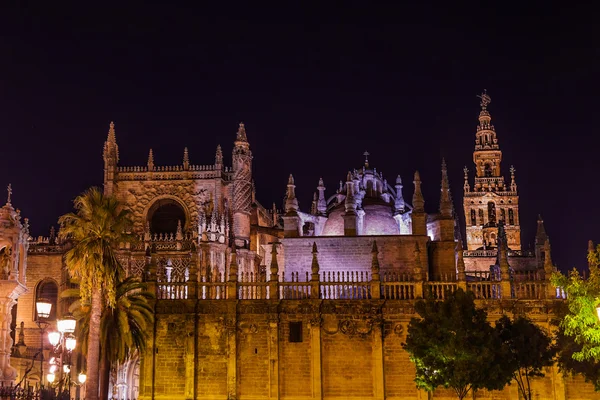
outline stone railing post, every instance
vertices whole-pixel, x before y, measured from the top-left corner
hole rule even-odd
[[[413,279],[415,283],[414,286],[414,297],[418,299],[424,297],[424,284],[425,286],[420,254],[419,244],[415,241],[414,258],[415,264],[413,270]]]
[[[156,254],[152,252],[152,248],[148,248],[147,252],[146,261],[147,267],[146,276],[147,288],[150,292],[155,294],[157,299],[161,298],[160,297],[160,293],[158,293],[157,282],[157,267]]]
[[[371,299],[381,299],[381,286],[380,271],[380,267],[378,259],[378,250],[377,246],[376,241],[373,241],[372,249],[371,251],[372,255],[371,274]]]
[[[272,242],[271,259],[270,269],[269,290],[269,299],[280,299],[279,286],[279,270],[277,258],[277,246],[280,242]]]
[[[235,243],[232,239],[231,252],[231,258],[228,277],[227,282],[227,299],[232,300],[238,298],[238,267],[236,249]]]
[[[310,283],[311,285],[311,299],[320,299],[320,268],[317,256],[318,252],[316,242],[313,242],[312,251],[311,277]]]

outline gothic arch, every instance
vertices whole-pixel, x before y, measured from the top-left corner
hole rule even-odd
[[[144,225],[151,222],[151,220],[155,211],[164,205],[171,204],[176,206],[180,208],[182,212],[184,219],[182,229],[184,232],[191,227],[191,217],[189,209],[183,201],[179,197],[171,195],[160,195],[151,200],[146,206],[143,213],[143,221]]]
[[[37,316],[36,303],[38,299],[42,298],[51,302],[52,306],[50,316],[48,319],[49,321],[56,320],[57,312],[58,312],[59,286],[58,282],[51,278],[47,277],[40,280],[35,286],[35,296],[33,304],[33,321],[37,320]]]

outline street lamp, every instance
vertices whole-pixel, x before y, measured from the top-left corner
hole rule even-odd
[[[70,377],[71,369],[70,360],[71,352],[75,349],[77,341],[73,335],[76,327],[76,321],[73,316],[67,315],[57,321],[57,326],[58,332],[53,331],[48,333],[48,340],[54,348],[53,355],[58,356],[58,360],[54,356],[50,361],[50,372],[47,376],[48,382],[53,383],[56,378],[56,371],[59,375],[58,385],[59,383],[59,393],[62,393],[64,380],[66,381],[68,394],[70,391],[71,381]],[[67,377],[63,380],[63,373]]]
[[[599,304],[596,308],[597,315],[599,320],[600,320],[600,306]]]
[[[52,308],[52,302],[42,298],[38,298],[36,302],[36,311],[37,317],[35,321],[36,324],[40,330],[41,344],[39,353],[40,355],[40,386],[43,387],[43,368],[44,356],[43,352],[44,348],[43,338],[45,331],[49,324],[47,320],[50,316]]]

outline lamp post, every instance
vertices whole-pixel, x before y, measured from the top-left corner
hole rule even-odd
[[[77,343],[74,334],[76,326],[76,319],[70,315],[68,315],[57,321],[57,331],[48,332],[48,339],[50,343],[54,348],[53,354],[58,357],[58,361],[54,356],[50,362],[50,370],[46,378],[50,384],[56,380],[56,374],[57,370],[59,374],[59,379],[58,383],[59,389],[59,396],[63,395],[63,385],[66,381],[67,386],[66,391],[70,398],[71,374],[71,353],[75,348]],[[63,374],[66,374],[66,379],[63,379]]]
[[[40,350],[40,387],[43,387],[43,377],[44,379],[43,368],[44,356],[43,352],[44,348],[43,341],[45,331],[49,324],[47,320],[50,316],[52,308],[52,303],[45,299],[39,298],[36,302],[36,311],[37,317],[35,321],[36,324],[40,330],[41,345]]]

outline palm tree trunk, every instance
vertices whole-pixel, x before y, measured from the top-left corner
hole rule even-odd
[[[110,367],[110,361],[109,363],[108,358],[105,354],[101,359],[99,375],[100,377],[100,399],[104,400],[109,399],[109,384],[111,368]]]
[[[87,357],[87,371],[86,394],[86,400],[98,400],[99,378],[100,344],[100,328],[102,308],[102,294],[100,288],[94,288],[92,292],[91,303],[91,308]]]

